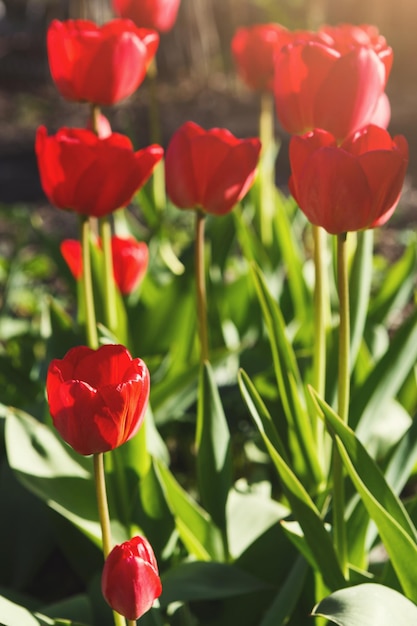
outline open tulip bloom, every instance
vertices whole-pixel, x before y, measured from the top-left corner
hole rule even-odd
[[[387,131],[371,124],[343,142],[340,147],[332,134],[323,130],[312,131],[302,136],[294,136],[290,143],[290,151],[291,177],[289,183],[290,190],[302,210],[311,222],[326,229],[330,234],[340,234],[350,231],[356,231],[381,225],[389,219],[396,207],[402,188],[408,162],[408,144],[403,136],[397,136],[392,139]]]
[[[260,141],[256,138],[238,139],[225,129],[215,128],[207,131],[192,122],[187,122],[174,134],[167,149],[165,164],[167,193],[171,200],[178,208],[187,209],[201,208],[204,212],[216,215],[224,215],[233,209],[234,205],[242,199],[253,183],[261,147]]]
[[[126,136],[116,133],[104,138],[99,138],[91,131],[84,129],[74,129],[62,128],[54,135],[48,136],[46,127],[39,127],[35,145],[41,181],[44,191],[50,202],[58,208],[69,209],[86,216],[101,217],[129,204],[133,196],[151,175],[154,167],[163,157],[163,149],[157,145],[152,145],[134,153],[131,142]]]
[[[147,69],[156,52],[159,42],[159,36],[157,32],[136,27],[130,20],[118,19],[109,22],[100,27],[92,22],[85,20],[52,21],[47,33],[47,48],[50,71],[57,88],[63,97],[72,101],[84,101],[99,105],[112,105],[128,97],[135,91],[145,78]]]
[[[130,620],[136,620],[150,609],[155,599],[159,597],[162,591],[162,586],[159,576],[157,562],[152,547],[144,537],[137,536],[127,541],[114,547],[108,556],[105,562],[102,575],[102,590],[104,598],[113,609]]]
[[[172,29],[176,20],[180,2],[180,0],[113,0],[113,7],[115,12],[122,17],[130,19],[140,27],[151,28],[161,32],[166,32]]]
[[[315,128],[322,128],[330,132],[340,141],[366,125],[389,118],[389,108],[384,92],[392,64],[392,49],[386,45],[385,39],[374,34],[370,35],[366,28],[346,26],[333,29],[329,27],[317,33],[295,35],[293,41],[281,49],[276,57],[274,91],[277,115],[284,129],[293,134],[299,134]]]
[[[128,350],[120,345],[104,345],[96,350],[83,346],[74,347],[61,359],[54,359],[49,365],[46,385],[49,407],[54,425],[64,440],[79,454],[88,455],[106,452],[118,447],[127,441],[137,433],[143,421],[148,402],[150,386],[149,372],[144,362],[138,358],[132,358]]]

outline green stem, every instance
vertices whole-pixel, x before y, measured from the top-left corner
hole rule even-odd
[[[83,283],[86,327],[87,345],[91,348],[98,349],[98,340],[93,291],[91,268],[90,247],[90,222],[88,216],[81,216],[81,243],[82,251]]]
[[[268,92],[263,92],[261,96],[261,105],[259,123],[259,134],[262,145],[262,149],[259,172],[260,195],[259,212],[259,223],[260,235],[262,243],[267,246],[271,245],[272,241],[272,230],[271,225],[274,209],[274,198],[275,174],[274,161],[272,157],[272,153],[274,142],[274,103],[272,94]]]
[[[313,225],[314,251],[315,280],[314,297],[314,342],[313,365],[313,387],[323,399],[325,395],[326,352],[326,329],[327,325],[326,314],[326,299],[328,294],[327,287],[325,262],[326,246],[326,233],[321,227]]]
[[[313,378],[312,383],[314,388],[321,397],[325,398],[326,354],[327,307],[328,299],[328,288],[326,277],[325,254],[326,256],[326,233],[321,227],[313,225],[314,253],[315,278],[314,295],[314,336],[313,359]],[[316,435],[317,457],[324,461],[324,425],[321,419],[316,416],[314,425]]]
[[[99,127],[100,109],[98,105],[92,104],[91,105],[91,110],[90,114],[91,124],[91,129],[98,137],[99,133]]]
[[[161,128],[159,111],[158,88],[158,71],[156,59],[153,59],[148,69],[148,73],[149,97],[150,101],[149,112],[150,138],[152,144],[161,144]],[[165,177],[164,163],[162,159],[155,167],[153,171],[152,179],[153,195],[156,209],[159,214],[164,210],[166,205]]]
[[[103,254],[103,275],[102,279],[104,284],[105,304],[105,321],[106,325],[113,334],[117,334],[117,321],[116,287],[114,277],[111,238],[111,231],[110,216],[99,219],[99,225]]]
[[[337,276],[339,303],[339,350],[338,373],[338,414],[347,425],[348,422],[349,401],[350,389],[350,326],[349,303],[349,289],[347,259],[347,234],[338,235],[337,244]]]
[[[197,308],[199,331],[201,352],[200,353],[200,360],[202,364],[209,359],[208,339],[207,318],[207,303],[205,273],[204,244],[204,237],[205,215],[202,211],[196,209],[195,256],[196,285],[197,297]]]
[[[106,559],[112,548],[112,544],[110,520],[106,489],[104,466],[104,457],[103,453],[93,454],[94,472],[94,478],[97,502],[102,538],[102,546],[104,558]],[[124,617],[115,611],[113,611],[113,615],[115,626],[125,626],[126,622]]]
[[[337,236],[337,281],[339,301],[339,349],[338,372],[338,414],[344,422],[348,424],[348,418],[350,383],[349,349],[350,339],[349,301],[346,232]],[[333,524],[335,545],[344,576],[348,577],[347,558],[347,548],[346,529],[344,516],[345,506],[345,500],[343,466],[336,444],[333,446]]]

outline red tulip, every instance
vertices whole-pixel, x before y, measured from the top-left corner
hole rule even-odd
[[[289,183],[290,191],[311,223],[324,227],[330,234],[338,234],[370,228],[384,224],[391,216],[398,202],[405,176],[408,160],[408,146],[404,136],[397,136],[392,139],[387,131],[371,124],[356,133],[339,146],[334,136],[323,130],[312,131],[303,136],[293,136],[290,142],[290,161],[292,173]]]
[[[138,358],[133,359],[127,349],[120,345],[103,345],[97,351],[84,346],[73,347],[62,359],[56,359],[51,362],[48,369],[46,385],[49,407],[54,425],[62,437],[74,450],[83,455],[87,455],[109,451],[120,446],[135,435],[143,421],[148,401],[150,386],[149,372],[144,362]]]
[[[365,27],[354,27],[346,25],[338,28],[325,27],[317,34],[299,34],[294,36],[293,42],[282,48],[276,56],[274,90],[277,114],[282,125],[289,133],[302,133],[315,128],[321,128],[330,132],[340,141],[359,129],[378,119],[377,110],[384,92],[392,62],[392,50],[386,44],[382,37],[371,36]]]
[[[113,8],[116,13],[121,16],[130,19],[141,27],[151,28],[161,32],[166,32],[171,30],[176,20],[180,2],[180,0],[113,0]]]
[[[129,204],[134,194],[149,178],[156,163],[160,161],[163,155],[163,149],[159,146],[153,145],[134,153],[130,140],[122,134],[112,133],[109,137],[99,138],[90,130],[61,128],[56,135],[48,136],[46,127],[40,127],[37,132],[36,141],[36,151],[42,187],[50,202],[59,208],[70,209],[81,214],[97,217],[101,217]]]
[[[123,295],[127,295],[133,292],[145,275],[148,263],[148,248],[145,242],[138,242],[133,237],[124,238],[113,236],[111,240],[114,278],[119,290]],[[76,280],[80,279],[82,275],[82,254],[80,240],[67,239],[62,242],[60,247],[61,253],[65,260],[71,272]]]
[[[261,145],[257,138],[239,140],[227,130],[215,128],[207,131],[192,122],[187,122],[174,134],[167,149],[165,166],[167,192],[172,202],[179,208],[199,208],[208,213],[222,215],[230,211],[236,203],[242,199],[254,181]]]
[[[138,619],[151,608],[154,600],[160,596],[162,588],[155,556],[151,546],[147,540],[139,535],[124,543],[115,546],[108,556],[105,562],[102,575],[102,593],[107,602],[114,610],[128,619],[134,621]]]
[[[124,238],[113,236],[111,241],[113,261],[114,278],[119,289],[122,294],[127,295],[134,291],[143,278],[146,272],[148,263],[148,246],[143,242],[138,242],[132,238]]]
[[[155,54],[159,43],[159,34],[153,31],[138,28],[129,20],[115,19],[100,27],[91,21],[82,20],[52,21],[47,32],[47,48],[49,64],[52,77],[62,96],[70,101],[86,101],[100,105],[111,105],[131,95],[138,87],[145,77],[148,66]]]
[[[261,24],[246,28],[242,27],[237,30],[231,42],[231,49],[239,76],[250,89],[261,91],[273,91],[275,60],[276,54],[283,46],[291,41],[292,33],[278,24]]]

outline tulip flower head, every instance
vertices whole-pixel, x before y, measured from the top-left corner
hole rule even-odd
[[[104,138],[97,137],[92,131],[85,129],[74,129],[62,128],[54,135],[48,136],[46,127],[40,127],[37,132],[35,146],[42,187],[51,204],[63,209],[70,209],[86,216],[102,217],[130,203],[133,196],[149,178],[155,165],[160,161],[163,155],[163,150],[160,146],[152,145],[134,153],[131,142],[126,136],[116,133]]]
[[[157,562],[152,547],[144,537],[136,536],[130,540],[114,547],[107,557],[102,574],[102,593],[108,604],[116,611],[128,619],[133,621],[138,619],[151,608],[155,599],[159,597],[162,591],[162,586],[159,576]]]
[[[397,136],[392,139],[387,131],[374,125],[370,125],[359,131],[339,145],[333,135],[326,131],[318,129],[301,136],[293,136],[290,142],[290,153],[291,177],[289,183],[290,190],[301,209],[312,223],[322,227],[332,234],[340,234],[350,231],[357,231],[382,225],[390,218],[398,202],[404,181],[408,160],[408,146],[404,136]]]
[[[165,163],[167,192],[170,199],[178,208],[187,209],[199,208],[207,213],[222,215],[231,211],[235,204],[241,200],[248,191],[254,180],[261,147],[259,139],[255,138],[239,140],[227,130],[216,128],[207,131],[192,122],[186,122],[173,136],[167,149]]]
[[[143,421],[148,402],[150,386],[149,372],[144,362],[138,358],[132,358],[128,350],[122,345],[104,345],[96,350],[83,346],[74,347],[61,359],[54,359],[49,366],[47,376],[46,387],[50,413],[55,427],[66,442],[77,452],[83,455],[102,453],[118,447],[133,437],[139,429]]]
[[[392,63],[392,49],[386,45],[385,40],[369,28],[345,25],[338,28],[325,27],[318,33],[296,33],[292,42],[282,48],[276,56],[274,90],[277,115],[284,129],[293,134],[301,134],[315,128],[321,128],[332,133],[340,142],[361,128],[373,122],[389,121],[389,105],[384,93]]]
[[[120,17],[131,19],[137,26],[154,29],[160,32],[166,32],[172,29],[176,20],[180,2],[180,0],[113,0],[113,9]]]
[[[156,52],[159,42],[159,34],[152,30],[137,28],[131,20],[117,19],[109,22],[100,27],[92,22],[85,20],[52,21],[47,32],[47,49],[50,71],[56,87],[63,97],[72,101],[84,101],[99,105],[112,105],[130,96],[139,86],[145,78],[147,69]]]
[[[143,279],[147,269],[149,254],[146,242],[138,242],[132,237],[121,237],[113,236],[111,240],[114,278],[119,291],[124,295],[128,295],[134,291]],[[61,252],[72,274],[76,280],[80,279],[83,273],[81,244],[79,240],[67,239],[61,242],[60,248]],[[101,243],[99,239],[98,246]]]
[[[292,35],[289,31],[280,25],[271,23],[255,25],[250,27],[242,27],[237,30],[231,42],[231,49],[239,76],[249,89],[256,91],[272,91],[274,82],[275,56],[282,46],[290,42]]]

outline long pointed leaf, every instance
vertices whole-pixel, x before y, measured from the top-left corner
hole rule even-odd
[[[376,524],[399,580],[407,596],[412,600],[417,601],[417,531],[402,503],[390,488],[381,471],[353,432],[312,389],[313,394],[324,415],[329,431],[335,439],[342,460],[369,514]]]
[[[244,398],[252,399],[248,406],[252,416],[261,434],[270,456],[282,481],[286,496],[290,502],[291,508],[303,531],[309,549],[313,555],[319,570],[327,586],[331,589],[342,587],[346,584],[329,534],[326,529],[323,521],[317,508],[305,489],[292,470],[281,455],[267,434],[274,433],[271,416],[266,411],[260,414],[256,411],[256,407],[259,403],[254,388],[245,372],[239,371],[239,382]]]
[[[232,483],[232,471],[230,445],[230,433],[210,364],[207,362],[201,367],[198,405],[196,442],[198,451],[197,460],[197,472],[201,501],[213,520],[222,531],[226,532],[226,505],[228,496]]]

